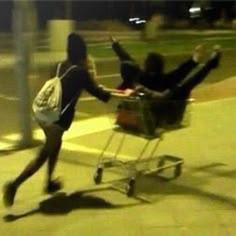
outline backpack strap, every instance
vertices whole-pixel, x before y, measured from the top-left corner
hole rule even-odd
[[[68,73],[73,69],[79,66],[75,65],[73,65],[66,70],[63,75],[59,77],[58,75],[59,75],[59,71],[62,63],[59,63],[57,68],[57,72],[56,72],[57,74],[56,74],[60,79],[61,80],[65,77],[67,73]],[[64,108],[61,112],[60,115],[63,115],[66,111],[72,104],[76,99],[77,97],[77,93]]]
[[[56,76],[60,78],[61,79],[63,79],[66,75],[67,74],[73,69],[79,66],[76,65],[73,65],[66,70],[62,76],[59,76],[59,74],[60,68],[62,63],[59,63],[57,69]]]
[[[61,66],[62,63],[58,63],[56,71],[56,77],[59,77],[59,74]]]

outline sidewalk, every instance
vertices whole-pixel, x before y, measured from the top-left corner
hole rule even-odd
[[[66,138],[56,173],[64,178],[65,187],[61,193],[52,197],[42,195],[45,167],[41,170],[27,182],[19,190],[14,207],[10,210],[5,209],[0,202],[1,216],[6,217],[12,222],[5,222],[2,217],[0,221],[1,234],[5,236],[18,235],[84,235],[147,236],[157,235],[190,236],[198,235],[205,236],[211,235],[232,236],[236,234],[236,194],[235,183],[236,173],[235,140],[236,127],[235,123],[236,111],[236,97],[213,101],[194,104],[192,118],[192,123],[189,128],[167,133],[158,150],[158,154],[169,154],[183,157],[185,162],[182,175],[176,180],[165,182],[153,176],[144,176],[138,179],[136,191],[137,198],[129,198],[125,195],[109,188],[109,184],[94,185],[93,176],[98,156],[111,131],[106,125],[95,133],[82,133],[78,136],[74,135]],[[7,180],[16,175],[36,152],[38,148],[34,148],[0,157],[0,168],[1,172],[0,179],[1,185]],[[140,147],[142,140],[129,137],[121,154],[127,158],[134,158]],[[104,175],[104,181],[120,178],[120,173],[106,171]],[[96,120],[96,127],[100,127],[100,121]]]

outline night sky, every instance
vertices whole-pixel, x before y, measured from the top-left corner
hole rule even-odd
[[[86,0],[34,0],[36,4],[39,28],[41,29],[45,29],[46,23],[49,19],[66,19],[66,2],[71,3],[71,18],[77,21],[93,20],[116,19],[127,22],[129,17],[134,17],[138,16],[147,20],[155,11],[171,15],[179,18],[184,17],[188,17],[188,9],[191,5],[193,1],[192,0],[178,1],[177,0],[173,1],[168,0],[164,1],[165,7],[164,11],[160,5],[156,5],[158,1],[138,0],[139,1],[113,0],[108,0],[104,1],[96,0],[94,1]],[[0,0],[0,32],[5,31],[10,31],[12,18],[13,0]],[[232,1],[213,1],[213,6],[219,9],[226,8],[228,15],[232,17],[232,15],[236,16],[236,0]],[[214,11],[214,15],[220,15],[220,11]]]
[[[90,20],[118,19],[125,21],[130,17],[137,15],[137,14],[142,17],[148,15],[150,9],[145,1],[86,1],[70,0],[71,8],[71,18],[77,21]],[[48,19],[64,19],[66,14],[65,7],[65,1],[59,0],[42,0],[40,1],[35,1],[37,10],[39,27],[44,28]],[[9,0],[0,0],[0,31],[9,31],[11,28],[11,22],[13,5],[13,1]]]

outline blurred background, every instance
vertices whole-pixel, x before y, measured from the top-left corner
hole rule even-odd
[[[210,76],[205,83],[212,83],[223,80],[236,74],[235,64],[236,14],[236,1],[208,1],[204,0],[198,1],[170,1],[166,0],[146,1],[98,1],[64,0],[55,1],[51,0],[30,0],[26,1],[0,0],[0,71],[1,75],[0,98],[1,119],[0,126],[0,149],[16,145],[22,147],[32,146],[33,131],[36,127],[31,114],[31,103],[36,93],[42,85],[49,77],[51,66],[65,57],[65,44],[68,33],[75,31],[81,34],[88,44],[89,53],[94,63],[96,78],[98,82],[114,88],[119,82],[118,63],[111,49],[109,38],[110,34],[117,37],[128,51],[141,63],[147,51],[158,51],[164,54],[168,59],[168,68],[172,68],[179,62],[191,54],[193,49],[197,44],[202,43],[209,46],[209,50],[215,44],[221,44],[225,53],[222,68],[218,73]],[[75,120],[85,119],[100,115],[104,110],[98,102],[90,98],[89,94],[84,94],[80,106],[80,112]]]
[[[194,26],[210,28],[231,28],[233,19],[236,17],[236,1],[217,1],[201,0],[195,1],[189,0],[181,1],[157,0],[149,1],[145,0],[141,1],[127,1],[111,0],[103,1],[97,0],[93,1],[77,0],[36,0],[26,1],[30,5],[30,10],[37,12],[38,29],[44,31],[47,27],[48,21],[54,19],[71,19],[77,21],[77,28],[92,28],[94,31],[93,25],[90,25],[91,21],[115,21],[120,24],[120,28],[126,29],[127,26],[135,29],[143,28],[145,21],[149,21],[154,15],[162,16],[162,28],[190,28]],[[11,31],[12,21],[12,10],[14,6],[14,0],[1,0],[0,3],[1,8],[0,9],[1,17],[0,28],[2,32],[7,32]],[[106,29],[105,22],[99,23],[99,29]],[[132,20],[132,18],[137,18],[138,20]]]

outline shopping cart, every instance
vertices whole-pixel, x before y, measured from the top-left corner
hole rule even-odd
[[[174,168],[173,176],[168,179],[173,179],[179,177],[182,171],[183,160],[182,158],[169,155],[154,156],[158,146],[163,139],[165,131],[189,126],[190,122],[190,105],[193,100],[183,101],[153,101],[148,98],[143,93],[139,93],[134,96],[131,96],[122,100],[118,106],[116,119],[114,127],[98,159],[98,162],[94,176],[94,182],[99,185],[102,181],[103,173],[104,169],[117,167],[121,167],[126,170],[127,174],[125,177],[126,182],[125,191],[129,197],[134,195],[137,176],[155,173],[162,176],[165,169]],[[119,156],[120,151],[125,141],[126,135],[129,135],[144,139],[145,143],[136,159],[134,160],[122,160]],[[112,157],[106,157],[106,152],[115,136],[118,132],[122,134],[122,138],[120,140]],[[151,149],[150,155],[145,158],[146,151],[152,141],[156,141],[154,145]]]

